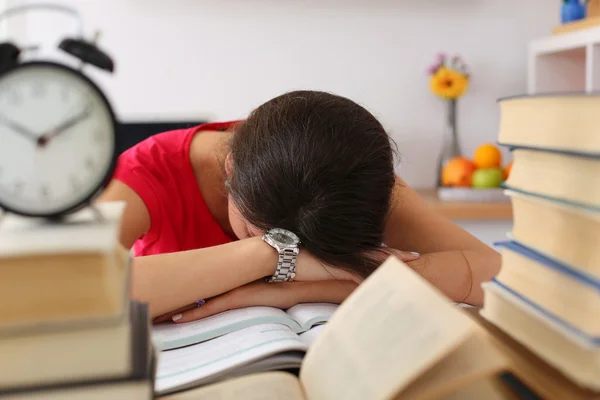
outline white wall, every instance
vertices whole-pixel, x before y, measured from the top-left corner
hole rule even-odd
[[[429,93],[425,70],[439,50],[460,53],[469,63],[474,74],[471,88],[460,104],[459,127],[464,151],[469,154],[482,142],[496,140],[498,112],[495,102],[497,97],[526,92],[526,42],[534,37],[547,35],[558,21],[560,0],[185,0],[72,0],[63,2],[76,6],[84,16],[88,33],[99,27],[104,32],[100,43],[116,58],[117,70],[115,76],[93,73],[109,94],[121,119],[160,118],[166,119],[207,117],[223,120],[244,117],[253,107],[287,90],[303,88],[333,91],[362,103],[379,117],[398,142],[403,158],[400,172],[409,184],[419,187],[433,186],[435,181],[435,161],[443,131],[444,109],[442,102]],[[67,18],[35,13],[21,20],[17,35],[19,40],[55,45],[72,27]]]

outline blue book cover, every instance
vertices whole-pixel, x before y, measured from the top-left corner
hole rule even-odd
[[[540,147],[517,145],[508,143],[496,142],[500,146],[505,147],[512,151],[520,149],[545,152],[550,153],[555,153],[575,157],[585,158],[600,159],[600,153],[596,152],[583,152],[568,150],[564,150],[552,148]]]
[[[501,248],[505,248],[530,259],[547,268],[553,269],[585,286],[592,288],[600,294],[600,279],[585,273],[566,264],[547,256],[536,250],[517,242],[517,241],[512,240],[510,241],[506,241],[494,243],[495,246]]]
[[[491,284],[497,287],[500,291],[504,293],[504,297],[508,297],[521,304],[521,308],[527,310],[528,313],[536,316],[553,329],[560,332],[571,340],[577,342],[580,346],[596,350],[600,350],[600,337],[591,336],[583,332],[554,314],[520,294],[516,292],[493,277]]]

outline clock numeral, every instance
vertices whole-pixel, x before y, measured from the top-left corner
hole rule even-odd
[[[41,97],[45,95],[46,91],[46,86],[45,82],[34,82],[32,86],[32,92],[35,97]]]
[[[95,165],[94,161],[91,157],[87,157],[85,160],[85,165],[86,169],[91,170],[93,170]]]
[[[48,198],[50,194],[50,193],[49,189],[47,185],[42,185],[39,190],[40,190],[40,196],[43,198]]]

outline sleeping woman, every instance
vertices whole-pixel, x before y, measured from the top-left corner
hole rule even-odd
[[[120,238],[123,245],[134,250],[132,293],[134,298],[149,303],[151,312],[157,321],[169,318],[178,323],[194,320],[229,309],[257,305],[286,308],[301,302],[341,302],[390,255],[395,255],[439,289],[453,301],[481,305],[484,297],[479,284],[495,276],[500,266],[500,255],[458,226],[429,209],[415,191],[394,174],[395,150],[389,135],[375,117],[361,106],[346,98],[318,91],[296,91],[281,95],[259,106],[244,121],[209,124],[157,134],[129,149],[120,156],[113,179],[99,201],[124,201],[126,205]]]

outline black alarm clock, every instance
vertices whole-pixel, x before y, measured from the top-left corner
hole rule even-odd
[[[112,107],[100,88],[80,70],[55,62],[40,60],[20,62],[21,49],[11,42],[0,43],[0,209],[22,215],[35,217],[58,218],[90,204],[106,185],[112,176],[117,156],[116,133],[116,120]],[[0,15],[0,22],[8,16],[35,8],[65,12],[76,18],[79,25],[78,37],[62,39],[59,46],[61,50],[81,61],[81,66],[89,64],[108,72],[113,72],[114,64],[110,57],[98,48],[93,41],[84,40],[80,15],[73,9],[62,5],[46,4],[31,4],[8,9]]]

